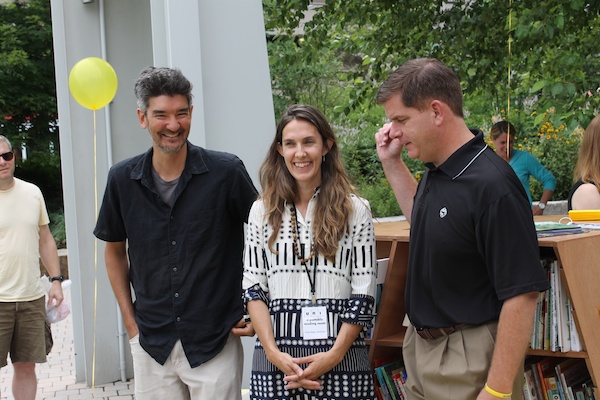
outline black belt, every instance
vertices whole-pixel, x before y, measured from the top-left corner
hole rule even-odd
[[[415,327],[417,334],[422,338],[428,340],[433,340],[441,337],[450,335],[450,334],[469,326],[468,324],[459,324],[455,325],[441,328],[419,328]]]

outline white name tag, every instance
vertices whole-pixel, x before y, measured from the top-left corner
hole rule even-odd
[[[325,306],[307,306],[302,308],[302,317],[303,337],[305,340],[318,339],[325,339],[328,337],[327,326],[328,326],[327,319],[327,311]]]

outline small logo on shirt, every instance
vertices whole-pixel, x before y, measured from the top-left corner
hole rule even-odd
[[[440,218],[442,218],[446,217],[446,216],[448,212],[446,207],[444,207],[440,209],[439,214]]]

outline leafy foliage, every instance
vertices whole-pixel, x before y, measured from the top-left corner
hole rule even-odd
[[[466,121],[469,126],[488,132],[495,118],[503,117],[514,123],[542,163],[556,175],[558,184],[554,199],[566,198],[579,145],[578,134],[600,110],[600,93],[599,89],[600,61],[596,47],[600,36],[600,16],[597,3],[581,0],[552,0],[508,2],[460,0],[453,1],[373,0],[354,2],[327,0],[325,5],[315,10],[312,19],[305,19],[305,12],[312,2],[305,0],[263,0],[266,26],[278,38],[292,38],[300,44],[281,70],[284,76],[287,68],[293,71],[300,66],[313,69],[318,65],[331,65],[329,87],[336,87],[335,106],[327,105],[325,113],[336,126],[341,137],[346,164],[355,182],[372,204],[386,202],[385,182],[371,138],[384,120],[380,107],[375,106],[374,97],[379,86],[395,68],[407,60],[418,57],[436,57],[457,71],[464,91]],[[548,124],[562,129],[559,137],[548,139],[542,132]],[[296,84],[309,87],[314,83],[309,74],[296,75]],[[409,167],[417,178],[424,169],[421,164],[408,159]],[[317,87],[326,91],[327,79],[324,73]],[[291,96],[290,101],[306,101],[307,97]],[[274,83],[284,83],[275,74]],[[334,73],[341,60],[341,69]]]
[[[59,147],[55,82],[50,5],[50,0],[29,0],[10,3],[0,3],[0,89],[0,133],[8,138],[16,151],[22,148],[23,152],[18,159],[16,174],[21,178],[36,183],[45,195],[49,210],[62,209],[62,189],[60,169],[60,151]]]
[[[506,107],[509,93],[514,106],[520,108],[523,102],[533,103],[538,114],[554,107],[557,116],[567,127],[586,126],[600,105],[586,96],[587,90],[596,90],[600,68],[597,45],[600,34],[600,18],[597,5],[580,0],[553,0],[508,2],[460,0],[452,1],[407,1],[372,0],[353,2],[338,0],[327,0],[324,7],[319,8],[313,19],[304,24],[304,37],[308,46],[328,48],[360,57],[364,62],[354,67],[346,82],[354,81],[354,104],[350,104],[348,111],[365,100],[371,101],[378,84],[395,68],[408,59],[418,57],[436,57],[455,69],[461,78],[466,96],[480,92],[489,92],[490,112]],[[269,1],[264,2],[269,26],[288,33],[298,25],[310,2],[297,0],[281,0],[275,6]]]
[[[64,212],[60,211],[60,212],[49,213],[50,223],[50,229],[53,236],[56,242],[58,248],[66,248],[66,228]]]
[[[280,36],[269,42],[268,46],[275,114],[279,117],[288,106],[297,103],[304,103],[314,105],[326,113],[332,112],[336,103],[344,98],[343,90],[334,84],[339,78],[339,72],[341,68],[341,62],[336,59],[327,48],[315,49],[309,46],[310,56],[304,50],[304,40],[296,40],[292,37]],[[294,62],[300,57],[308,57],[309,62],[303,63]]]
[[[536,137],[529,141],[537,144],[532,148],[524,148],[524,150],[529,151],[538,158],[541,163],[554,174],[557,183],[553,198],[558,199],[567,199],[570,188],[573,182],[573,176],[574,162],[577,158],[582,137],[583,129],[579,128],[572,131],[566,130],[564,125],[554,126],[551,121],[553,120],[553,110],[549,110],[543,117],[543,122],[538,131]],[[532,194],[539,199],[543,190],[542,186],[539,182],[535,181],[531,184]],[[523,147],[523,142],[517,145]]]
[[[372,126],[356,134],[340,136],[340,146],[342,150],[342,156],[351,180],[358,186],[358,191],[361,196],[369,200],[373,215],[379,217],[402,215],[391,187],[386,179],[375,151],[374,133],[378,127]],[[403,160],[418,179],[424,171],[424,166],[420,161],[408,158],[407,154],[403,154]]]

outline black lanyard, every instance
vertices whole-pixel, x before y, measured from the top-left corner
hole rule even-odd
[[[312,257],[308,257],[315,259],[314,266],[313,274],[312,279],[306,262],[308,260],[301,256],[298,251],[295,252],[297,257],[304,267],[310,283],[312,298],[312,304],[315,305],[316,303],[316,269],[317,271],[316,255],[312,255]],[[297,217],[297,211],[295,205],[292,205],[292,207],[293,228],[296,232],[295,233],[299,239],[299,225]],[[292,247],[297,250],[297,246],[296,240],[300,241],[294,236],[294,242]]]
[[[305,269],[306,273],[308,277],[311,288],[312,300],[312,304],[315,305],[316,303],[316,295],[315,297],[316,289],[316,274],[317,266],[315,261],[314,265],[313,274],[312,280],[307,265],[304,261],[303,263],[302,263]]]

